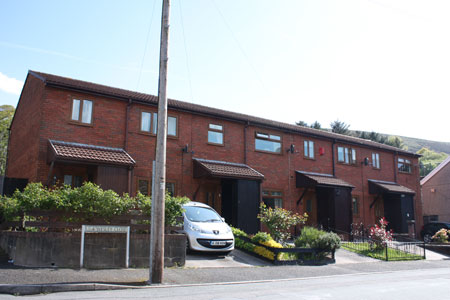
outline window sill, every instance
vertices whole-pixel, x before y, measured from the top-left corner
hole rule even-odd
[[[315,157],[313,158],[305,156],[302,157],[307,160],[316,161],[316,158]]]
[[[74,125],[82,126],[87,127],[93,127],[93,123],[84,123],[70,120],[68,123]]]
[[[260,150],[255,149],[255,152],[263,153],[268,154],[277,155],[281,156],[283,154],[280,152],[272,152],[268,151]]]
[[[214,146],[224,147],[226,145],[222,144],[216,143],[207,142],[207,145]]]

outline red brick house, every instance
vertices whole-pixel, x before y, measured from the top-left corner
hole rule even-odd
[[[210,204],[230,223],[250,232],[258,231],[259,225],[256,216],[261,199],[270,206],[279,206],[297,212],[308,212],[309,223],[349,231],[351,222],[362,222],[367,225],[374,224],[379,217],[386,216],[395,232],[407,232],[407,220],[415,220],[422,225],[422,212],[420,194],[418,156],[413,153],[370,141],[213,108],[169,99],[167,157],[167,186],[170,192]],[[11,127],[6,176],[51,184],[62,182],[77,186],[88,179],[106,188],[134,195],[138,190],[149,195],[151,189],[152,162],[155,154],[157,108],[157,97],[139,93],[33,71],[29,71]]]
[[[423,208],[424,223],[428,223],[430,221],[437,221],[450,222],[450,157],[445,160],[431,172],[420,181],[422,194]]]

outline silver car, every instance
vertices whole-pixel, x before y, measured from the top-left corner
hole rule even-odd
[[[197,202],[190,202],[182,206],[186,210],[183,214],[184,218],[184,233],[186,234],[188,243],[188,249],[198,251],[230,253],[234,248],[234,237],[230,227],[225,222],[223,218],[211,207],[205,204]]]

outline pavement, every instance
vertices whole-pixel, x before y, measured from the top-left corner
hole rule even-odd
[[[450,268],[450,258],[427,250],[427,260],[417,261],[386,262],[373,259],[341,249],[336,252],[336,263],[319,266],[276,266],[238,250],[234,250],[230,255],[224,256],[197,254],[187,255],[186,266],[182,267],[164,269],[164,279],[161,285],[147,285],[149,274],[149,269],[103,269],[99,270],[79,269],[47,268],[28,268],[15,266],[7,263],[0,264],[0,293],[23,295],[57,292],[74,291],[85,291],[178,286],[237,283],[261,281],[287,280],[297,278],[304,278],[351,274],[360,274],[434,268]]]

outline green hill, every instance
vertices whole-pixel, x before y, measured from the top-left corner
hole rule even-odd
[[[450,143],[448,142],[440,142],[422,139],[408,137],[400,136],[404,143],[408,148],[408,150],[412,152],[416,152],[422,148],[424,148],[424,147],[436,152],[443,152],[450,155]]]

